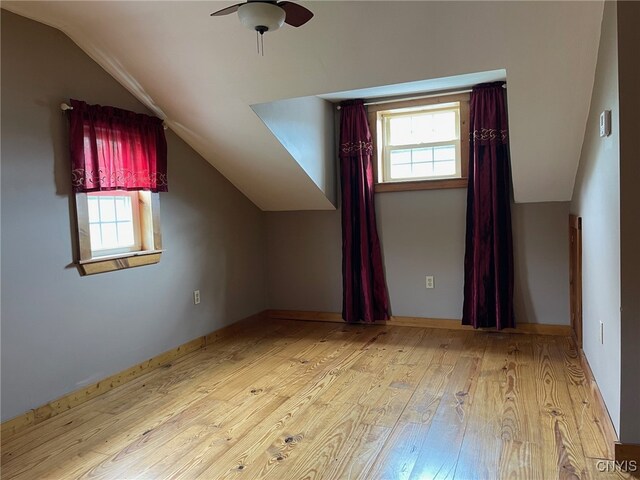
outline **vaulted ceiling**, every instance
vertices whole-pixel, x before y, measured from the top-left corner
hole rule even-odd
[[[594,76],[603,2],[528,2],[326,1],[302,2],[316,14],[308,24],[297,29],[289,26],[265,35],[265,57],[256,55],[256,35],[242,27],[235,15],[211,18],[208,14],[233,2],[177,1],[68,1],[45,2],[3,1],[1,7],[60,29],[152,110],[167,120],[168,125],[263,210],[332,209],[332,201],[257,116],[252,105],[299,97],[318,96],[331,99],[340,97],[332,93],[427,80],[443,89],[449,85],[436,79],[480,72],[506,70],[514,196],[517,202],[570,200],[584,134]]]

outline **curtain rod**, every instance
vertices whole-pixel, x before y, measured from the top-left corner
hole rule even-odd
[[[426,95],[407,97],[397,98],[388,100],[374,101],[364,103],[365,106],[385,104],[388,103],[393,103],[403,101],[407,101],[425,99],[438,97],[443,96],[461,94],[466,93],[470,93],[473,89],[464,89],[466,90],[450,91],[443,91],[443,92]],[[336,108],[340,111],[341,107],[339,104]],[[506,88],[506,84],[504,84],[502,88]]]
[[[69,110],[73,110],[73,107],[64,102],[60,104],[60,107],[63,112]],[[165,131],[166,129],[167,131],[168,127],[164,120],[163,123],[163,127]]]

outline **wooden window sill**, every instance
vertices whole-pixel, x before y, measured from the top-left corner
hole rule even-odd
[[[80,260],[79,265],[82,275],[88,275],[118,270],[140,266],[154,264],[159,262],[161,255],[164,250],[145,250],[101,257],[97,257],[85,260]]]
[[[375,193],[424,190],[460,188],[467,188],[468,182],[468,178],[460,178],[437,180],[394,182],[379,183],[375,184]]]

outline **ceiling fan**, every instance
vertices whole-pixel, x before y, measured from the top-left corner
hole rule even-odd
[[[221,16],[230,14],[237,11],[240,22],[246,27],[257,32],[262,37],[265,32],[278,30],[285,23],[294,27],[298,27],[303,25],[309,21],[313,16],[312,12],[306,8],[296,3],[288,1],[248,0],[247,2],[236,4],[212,13],[211,16]]]

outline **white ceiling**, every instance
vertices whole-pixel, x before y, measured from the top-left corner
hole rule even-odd
[[[288,98],[318,95],[335,100],[333,93],[505,69],[507,73],[514,197],[519,202],[570,200],[584,133],[594,76],[603,6],[602,1],[572,2],[481,2],[319,1],[302,3],[316,14],[308,24],[296,29],[288,26],[265,35],[265,57],[256,55],[256,35],[242,27],[235,15],[211,18],[208,14],[232,2],[181,1],[47,2],[3,1],[1,7],[60,29],[151,109],[166,119],[171,128],[203,156],[263,210],[332,209],[333,205],[254,113],[250,105]]]

